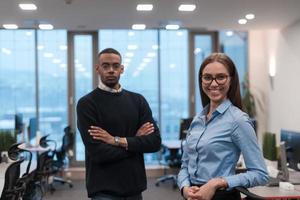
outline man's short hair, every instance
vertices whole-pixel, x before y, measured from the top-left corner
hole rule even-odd
[[[119,56],[120,57],[120,61],[122,61],[122,57],[120,53],[116,49],[112,48],[107,48],[103,50],[98,54],[98,58],[103,54],[115,54]]]

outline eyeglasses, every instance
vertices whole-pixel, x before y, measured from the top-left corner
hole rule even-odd
[[[113,70],[117,70],[121,68],[121,64],[117,63],[110,64],[108,63],[104,63],[100,66],[105,70],[110,70],[111,66]]]
[[[208,74],[205,74],[201,76],[201,80],[203,84],[208,85],[210,85],[213,81],[214,79],[218,85],[224,85],[227,81],[228,77],[230,77],[229,75],[223,74],[217,74],[214,78],[212,75]]]

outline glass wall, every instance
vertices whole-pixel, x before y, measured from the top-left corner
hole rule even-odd
[[[142,94],[147,100],[152,110],[155,119],[160,127],[161,135],[163,139],[179,139],[179,123],[181,118],[188,116],[188,32],[185,30],[177,31],[155,30],[138,31],[126,30],[99,30],[99,49],[102,50],[108,47],[112,47],[120,51],[123,57],[123,62],[125,66],[125,72],[120,81],[124,88]],[[147,163],[152,163],[157,157],[153,154],[146,154],[145,159]]]
[[[157,30],[136,31],[126,30],[99,30],[99,47],[100,51],[106,48],[111,47],[117,49],[122,55],[124,67],[125,67],[123,75],[121,77],[120,82],[123,88],[128,90],[142,94],[147,100],[152,110],[154,119],[159,123],[159,97],[158,56],[158,46],[159,48]],[[156,159],[156,154],[147,154],[144,156],[147,163],[149,163]]]
[[[36,116],[35,97],[36,94],[35,89],[35,52],[34,54],[35,47],[34,30],[0,30],[0,129],[8,129],[12,130],[14,127],[14,114],[19,113],[23,114],[23,122],[28,124],[29,118]]]
[[[221,31],[219,35],[219,39],[220,43],[221,51],[227,54],[234,62],[237,68],[239,75],[239,79],[242,83],[244,79],[247,72],[248,65],[247,67],[248,59],[247,61],[248,55],[248,36],[247,32],[237,31]]]
[[[176,31],[172,31],[160,30],[160,65],[161,97],[161,121],[160,128],[162,135],[162,139],[166,140],[175,139],[179,139],[179,124],[181,118],[186,118],[190,115],[188,114],[189,108],[188,106],[189,102],[188,76],[189,72],[188,61],[188,31],[184,30]]]
[[[60,143],[63,134],[63,130],[67,125],[67,118],[68,114],[67,109],[67,32],[64,30],[57,30],[53,31],[38,31],[38,43],[37,47],[38,51],[38,67],[39,71],[38,75],[39,79],[39,127],[42,134],[50,134],[50,137]]]
[[[93,87],[92,83],[93,65],[93,58],[92,35],[74,35],[74,60],[75,70],[74,68],[75,84],[74,86],[75,90],[75,103],[83,96],[92,91]],[[84,146],[80,134],[77,129],[76,134],[76,161],[85,161],[85,155]]]
[[[121,30],[99,30],[99,50],[109,47],[113,47],[120,51],[123,56],[123,63],[125,67],[125,71],[120,80],[123,88],[140,93],[146,98],[150,105],[154,117],[160,127],[162,139],[167,140],[177,139],[179,135],[179,122],[181,118],[189,117],[189,108],[191,101],[189,94],[189,88],[196,90],[196,113],[202,109],[198,86],[198,70],[203,59],[212,52],[212,39],[210,34],[194,34],[193,52],[189,52],[188,30],[169,31],[156,29],[143,31]],[[67,34],[67,30],[53,30],[49,31],[31,30],[0,30],[0,129],[14,129],[14,114],[21,113],[25,122],[27,126],[30,117],[36,117],[36,111],[39,110],[39,126],[42,134],[50,134],[53,139],[60,141],[63,133],[63,128],[68,124],[68,99]],[[93,75],[92,56],[93,52],[91,38],[79,35],[74,38],[74,67],[75,85],[75,100],[92,90],[92,79]],[[228,54],[234,61],[238,69],[241,82],[247,70],[247,32],[231,32],[221,31],[219,35],[221,50]],[[84,150],[80,140],[77,136],[77,160],[84,160]],[[146,163],[153,163],[156,158],[156,154],[145,154]],[[189,60],[189,54],[194,54],[194,66],[188,66]],[[189,86],[189,73],[196,80]],[[38,93],[38,103],[35,101]],[[37,67],[35,56],[37,54]]]
[[[195,67],[194,65],[195,72],[194,70],[195,78],[195,113],[200,113],[202,109],[202,102],[200,96],[199,86],[198,81],[198,75],[201,63],[203,62],[203,60],[213,52],[212,45],[213,40],[212,35],[200,34],[194,36],[194,59]]]

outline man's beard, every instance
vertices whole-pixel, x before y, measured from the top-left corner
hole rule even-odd
[[[107,86],[111,88],[115,88],[119,83],[119,79],[117,76],[115,80],[107,80],[104,82],[103,83]]]

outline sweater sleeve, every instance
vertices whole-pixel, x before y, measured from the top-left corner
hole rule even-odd
[[[86,152],[93,162],[100,163],[105,163],[112,162],[130,157],[134,153],[131,153],[120,147],[110,145],[105,143],[101,141],[95,140],[92,138],[88,132],[89,127],[93,125],[97,127],[97,116],[96,109],[91,100],[90,102],[87,98],[83,98],[78,101],[77,107],[77,125],[81,135],[81,137],[85,146]]]
[[[139,107],[139,127],[141,127],[144,123],[149,122],[154,124],[154,128],[155,128],[154,132],[148,135],[142,136],[127,137],[128,149],[128,151],[133,152],[146,153],[150,153],[155,152],[159,150],[161,146],[161,139],[158,127],[152,116],[152,112],[146,100],[143,96],[140,96]]]

